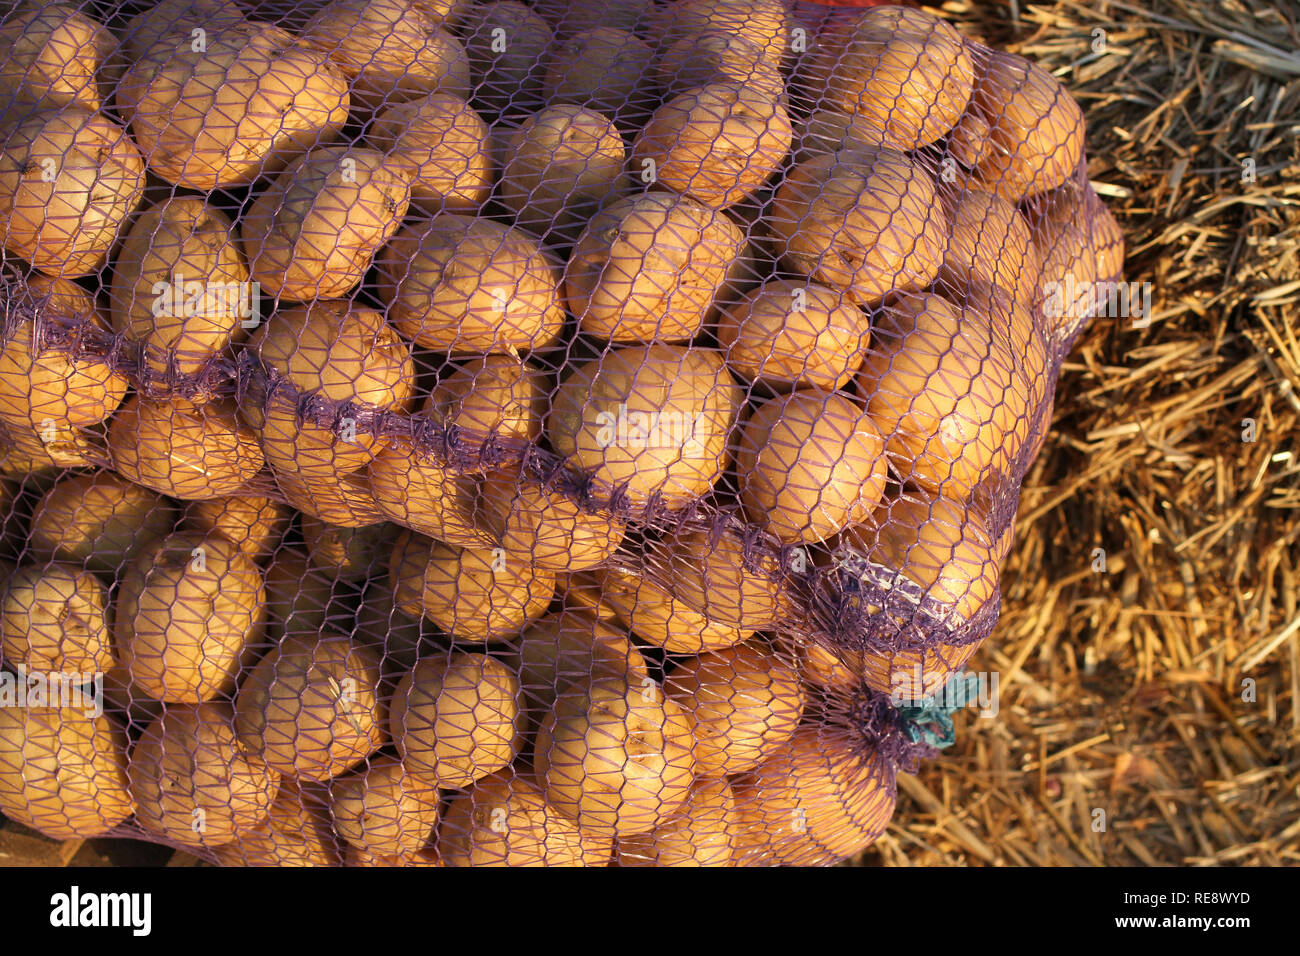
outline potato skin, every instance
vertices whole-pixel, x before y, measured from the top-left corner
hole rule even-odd
[[[241,236],[252,276],[269,294],[300,302],[345,296],[360,283],[376,252],[395,234],[408,208],[412,177],[406,168],[378,151],[356,147],[322,146],[292,161],[253,202],[241,221]]]
[[[145,161],[125,130],[105,115],[77,105],[32,112],[0,126],[0,217],[5,220],[3,248],[47,274],[68,278],[92,275],[102,265],[125,219],[137,207],[144,193]]]
[[[298,41],[290,32],[268,24],[243,21],[209,28],[202,51],[185,41],[157,43],[128,68],[117,91],[117,103],[153,172],[176,185],[203,191],[249,184],[259,175],[276,172],[309,149],[337,138],[347,118],[350,100],[346,78],[319,52]]]
[[[32,671],[47,671],[74,674],[90,674],[110,670],[115,662],[107,620],[108,590],[94,574],[78,565],[65,562],[49,562],[43,564],[23,566],[7,574],[0,586],[0,655],[10,666],[22,666]]]
[[[249,831],[265,822],[279,787],[279,775],[259,756],[250,752],[236,739],[233,726],[233,707],[227,702],[213,701],[195,705],[172,704],[147,728],[133,749],[128,770],[138,823],[147,831],[188,847],[215,847],[239,841]]]
[[[378,691],[380,676],[379,660],[372,651],[356,646],[346,637],[325,633],[287,637],[255,666],[240,686],[235,702],[237,736],[251,751],[262,753],[270,766],[281,773],[305,781],[323,781],[352,768],[380,748],[385,740]]]
[[[182,525],[182,529],[202,532],[215,531],[224,535],[255,560],[267,558],[279,548],[292,517],[291,509],[284,503],[269,497],[244,493],[228,497],[214,498],[193,502],[187,507]]]
[[[330,782],[330,812],[338,835],[350,845],[380,856],[406,856],[416,853],[427,844],[439,820],[439,794],[436,788],[407,771],[400,761],[392,756],[380,755],[371,759],[367,766]]]
[[[126,733],[105,714],[94,718],[77,707],[0,707],[0,813],[57,840],[104,836],[131,816],[134,809],[127,778]]]
[[[367,468],[369,488],[376,506],[382,514],[398,524],[442,542],[459,547],[489,547],[492,543],[491,538],[477,527],[474,520],[475,492],[472,479],[449,470],[434,462],[421,458],[408,446],[395,444],[380,450]]]
[[[442,789],[462,788],[507,766],[522,747],[521,693],[519,680],[503,662],[480,653],[456,652],[419,661],[399,682],[390,706],[389,731],[409,773]]]
[[[618,842],[617,866],[723,867],[733,865],[733,855],[737,839],[738,824],[734,796],[729,782],[724,779],[702,780],[696,782],[687,801],[677,812],[663,820],[651,832],[622,838]]]
[[[492,190],[495,172],[491,153],[489,128],[480,115],[464,100],[452,94],[433,92],[422,98],[390,105],[379,114],[366,133],[367,142],[388,155],[391,160],[407,169],[413,177],[411,189],[412,204],[433,214],[440,212],[474,212],[486,202]]]
[[[651,67],[655,55],[652,47],[627,30],[600,26],[575,33],[558,42],[550,53],[543,82],[544,97],[549,104],[569,103],[595,110],[623,125],[639,125],[657,102],[656,77]]]
[[[174,533],[139,553],[124,572],[117,597],[114,636],[123,662],[136,686],[155,699],[170,703],[198,703],[230,692],[265,619],[265,591],[262,574],[252,560],[221,534]]]
[[[72,6],[65,4],[33,5],[9,18],[0,27],[0,87],[13,92],[14,100],[52,106],[77,104],[95,111],[102,106],[99,73],[116,44],[115,38],[101,23]]]
[[[243,829],[237,842],[212,849],[218,861],[223,866],[291,867],[332,867],[342,865],[342,857],[327,809],[321,801],[313,801],[294,781],[285,779],[271,805],[267,819],[255,827]]]

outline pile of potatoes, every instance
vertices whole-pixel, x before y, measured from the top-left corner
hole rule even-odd
[[[1042,445],[1058,361],[1093,305],[1059,296],[1120,275],[1123,235],[1083,175],[1083,112],[1055,78],[1024,58],[974,45],[944,21],[906,6],[810,13],[778,0],[327,0],[306,7],[247,0],[167,0],[100,21],[73,5],[24,2],[0,19],[0,211],[5,325],[0,334],[0,658],[8,683],[55,672],[102,694],[103,713],[60,701],[0,706],[0,812],[57,838],[139,832],[232,865],[796,865],[834,863],[869,846],[893,815],[895,769],[845,714],[866,694],[922,698],[963,668],[979,645],[963,635],[996,603],[1019,480]],[[819,632],[801,582],[853,579],[910,595],[938,644],[846,650]]]

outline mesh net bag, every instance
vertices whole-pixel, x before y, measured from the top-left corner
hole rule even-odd
[[[0,370],[0,627],[0,813],[54,837],[139,836],[234,865],[751,865],[831,863],[855,855],[881,834],[894,812],[896,775],[937,754],[945,713],[934,704],[994,628],[1021,480],[1044,440],[1060,363],[1122,263],[1122,235],[1086,179],[1083,113],[1054,77],[1021,57],[970,43],[946,22],[908,7],[845,8],[768,0],[499,0],[165,0],[5,5],[0,25],[0,221],[4,222]]]

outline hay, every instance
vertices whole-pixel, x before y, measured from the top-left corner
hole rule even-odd
[[[1058,388],[1054,430],[1023,491],[1016,548],[1006,570],[1004,618],[970,669],[999,673],[1002,707],[993,720],[966,709],[957,718],[958,745],[902,783],[899,810],[887,836],[855,862],[864,865],[1283,865],[1300,861],[1300,708],[1300,611],[1297,607],[1300,525],[1300,163],[1296,147],[1300,113],[1300,28],[1283,9],[1228,0],[1026,4],[956,0],[936,9],[968,33],[1036,59],[1063,80],[1087,110],[1091,177],[1127,231],[1126,280],[1152,282],[1153,312],[1148,329],[1121,318],[1098,319],[1075,347]],[[1105,549],[1106,573],[1093,571],[1095,548]],[[1096,28],[1105,32],[1105,53],[1092,49]],[[1255,702],[1243,700],[1246,679],[1254,681]]]

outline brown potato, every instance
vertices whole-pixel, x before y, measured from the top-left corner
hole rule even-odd
[[[437,789],[407,771],[397,758],[386,755],[372,757],[365,768],[330,781],[330,811],[337,834],[350,845],[380,856],[403,856],[417,853],[427,844],[439,820],[439,794]]]
[[[4,219],[3,249],[48,274],[69,278],[92,275],[103,264],[124,220],[140,204],[145,184],[144,160],[125,130],[105,115],[77,105],[21,114],[0,125],[0,219]]]
[[[991,50],[979,74],[967,113],[952,132],[954,154],[974,167],[975,177],[994,193],[1013,203],[1061,185],[1077,171],[1083,155],[1085,132],[1082,110],[1057,78],[1044,68],[1015,54]]]
[[[418,98],[432,91],[447,92],[468,99],[471,89],[470,61],[462,44],[439,25],[439,20],[419,5],[402,0],[331,0],[306,23],[300,33],[305,43],[327,54],[352,82],[353,106],[369,111],[386,104]]]
[[[716,83],[682,93],[657,109],[637,138],[632,148],[632,166],[649,181],[686,195],[714,209],[732,206],[752,194],[778,169],[790,150],[794,131],[783,103],[745,84]]]
[[[198,406],[177,398],[166,402],[146,401],[134,395],[114,416],[107,436],[114,469],[127,479],[178,499],[206,499],[233,494],[260,472],[265,460],[254,433],[238,420],[234,402],[225,399]]]
[[[237,737],[253,752],[262,753],[270,767],[287,776],[319,781],[334,777],[363,761],[382,746],[385,740],[378,692],[380,673],[379,659],[370,651],[356,646],[346,637],[326,633],[288,637],[258,663],[240,686],[235,702]]]
[[[735,860],[738,865],[825,865],[852,856],[873,843],[885,830],[897,801],[891,772],[882,756],[847,737],[806,725],[757,768],[732,781],[739,826]]]
[[[130,225],[116,259],[108,291],[113,329],[144,345],[144,358],[147,368],[156,374],[166,373],[170,365],[181,375],[193,375],[258,320],[248,267],[234,235],[234,226],[227,215],[196,197],[176,196],[148,207]]]
[[[602,676],[589,683],[574,685],[563,691],[543,721],[535,743],[534,767],[548,803],[578,823],[582,831],[618,837],[647,832],[678,810],[689,798],[695,769],[689,723],[678,706],[666,698],[658,684],[648,677],[633,685],[624,678]]]
[[[312,565],[335,578],[351,581],[363,580],[379,573],[385,568],[396,533],[392,525],[385,522],[358,528],[339,527],[304,514],[301,524],[304,541]]]
[[[34,348],[38,327],[32,322],[21,322],[0,346],[0,419],[22,430],[34,429],[40,437],[40,446],[76,438],[71,430],[101,423],[120,405],[128,387],[128,378],[92,355],[75,359],[69,350],[56,347]],[[52,328],[90,328],[107,331],[108,324],[89,292],[70,280],[33,274],[16,294],[11,306],[18,315],[27,304]]]
[[[376,252],[395,234],[409,205],[412,176],[407,166],[380,152],[356,147],[321,146],[290,162],[254,201],[240,221],[241,238],[252,276],[270,294],[298,302],[345,296],[360,283]]]
[[[298,41],[290,32],[275,26],[246,20],[221,26],[198,24],[206,33],[201,49],[187,37],[158,41],[128,68],[117,89],[116,102],[152,171],[172,184],[206,192],[220,187],[245,185],[262,175],[276,172],[314,146],[336,139],[347,119],[350,101],[346,77],[324,54]]]
[[[677,0],[656,10],[649,27],[651,34],[658,42],[658,49],[666,49],[681,38],[709,33],[720,33],[738,36],[760,47],[767,62],[778,69],[790,45],[790,35],[794,24],[784,0]]]
[[[1016,207],[995,194],[968,183],[939,186],[939,195],[951,229],[940,274],[940,288],[947,284],[958,287],[974,282],[985,282],[1015,293],[1017,304],[1028,309],[1036,306],[1041,293],[1038,289],[1041,266],[1039,250],[1032,238],[1029,225]]]
[[[493,542],[474,523],[476,489],[472,478],[451,471],[431,460],[420,458],[410,447],[395,444],[382,449],[370,464],[367,472],[370,490],[379,512],[394,522],[446,543],[460,547],[487,547]]]
[[[708,492],[729,464],[728,440],[744,395],[727,372],[721,354],[712,349],[663,345],[618,347],[573,369],[562,381],[545,426],[553,449],[580,469],[590,470],[596,479],[613,488],[623,488],[633,504],[644,505],[656,494],[669,506],[679,506]]]
[[[234,712],[230,703],[216,701],[193,705],[174,704],[146,728],[133,749],[128,772],[138,822],[146,831],[188,847],[213,847],[233,843],[266,820],[279,786],[279,776],[258,754],[248,752],[236,738],[233,728]]]
[[[530,117],[508,136],[498,196],[503,205],[514,214],[516,225],[540,236],[555,232],[572,240],[595,211],[627,191],[628,185],[624,169],[625,149],[622,137],[610,119],[598,112],[574,104],[553,105]]]
[[[251,559],[220,533],[178,532],[164,538],[137,554],[124,572],[116,597],[114,637],[119,654],[135,685],[156,700],[171,703],[196,703],[222,696],[233,690],[242,666],[249,662],[250,645],[258,638],[266,615],[266,593],[261,572]]]
[[[379,292],[395,328],[421,346],[458,355],[543,348],[559,337],[566,317],[558,299],[558,264],[526,233],[489,220],[442,214],[402,229],[379,260]]]
[[[215,531],[224,535],[255,560],[267,558],[279,548],[292,517],[290,509],[286,504],[265,496],[242,493],[230,497],[209,499],[190,503],[185,512],[183,527],[187,530],[202,532]]]
[[[806,702],[795,663],[761,644],[744,644],[709,652],[682,661],[665,678],[664,687],[667,697],[679,705],[692,726],[697,774],[702,777],[720,777],[753,769],[795,733]]]
[[[513,355],[491,354],[469,359],[441,380],[431,394],[425,409],[432,417],[458,429],[462,441],[473,447],[495,435],[527,442],[534,441],[540,436],[548,402],[549,384],[544,370]]]
[[[484,654],[455,651],[420,661],[399,683],[390,707],[389,732],[408,772],[442,789],[462,788],[509,765],[523,745],[523,723],[520,713],[521,691],[518,679],[505,664]]]
[[[199,27],[208,32],[246,23],[244,10],[236,0],[159,0],[130,20],[123,31],[122,52],[128,62],[136,62],[157,43],[166,39],[174,40],[178,49],[183,42],[187,44],[193,40],[192,31]]]
[[[178,518],[174,505],[154,492],[128,482],[110,472],[68,475],[60,480],[34,505],[28,547],[38,557],[54,557],[110,574],[117,574],[125,562],[169,532]]]
[[[731,785],[725,780],[700,780],[694,784],[689,798],[677,812],[662,821],[651,832],[622,838],[618,842],[617,866],[731,866],[736,842],[738,823]]]
[[[730,368],[743,378],[760,381],[783,391],[802,385],[831,390],[845,387],[861,365],[870,342],[868,317],[838,290],[815,283],[772,278],[723,311],[717,323],[717,336]]]
[[[769,60],[763,47],[738,33],[711,30],[684,36],[659,51],[654,69],[659,85],[670,98],[700,87],[716,84],[742,84],[775,100],[785,95],[785,82],[780,68]]]
[[[789,264],[802,273],[845,292],[860,305],[875,305],[890,292],[924,288],[939,275],[948,227],[931,177],[904,155],[891,149],[862,147],[816,156],[795,166],[777,190],[767,223]]]
[[[106,460],[107,454],[103,447],[102,431],[98,434],[69,427],[33,429],[7,424],[0,417],[0,474],[19,476],[33,475],[49,481],[62,469],[94,467]]]
[[[384,520],[385,515],[378,507],[370,491],[366,473],[363,469],[356,472],[344,474],[337,473],[317,474],[314,469],[309,481],[302,477],[281,472],[275,476],[279,490],[289,504],[303,513],[342,527],[362,527]]]
[[[1124,233],[1111,212],[1093,189],[1072,182],[1041,197],[1041,207],[1047,221],[1057,225],[1066,221],[1073,221],[1083,228],[1088,240],[1088,245],[1096,254],[1096,275],[1099,281],[1108,282],[1121,280],[1123,271],[1125,247]]]
[[[386,443],[368,433],[356,419],[345,416],[339,430],[299,419],[298,396],[306,392],[334,401],[351,403],[351,407],[364,412],[405,411],[415,386],[415,365],[410,350],[379,311],[339,301],[320,301],[307,306],[291,307],[276,313],[250,340],[249,349],[255,351],[263,367],[239,412],[257,433],[268,462],[279,472],[302,477],[313,491],[318,480],[346,474],[365,466]],[[279,387],[267,394],[269,371],[290,388]]]
[[[905,295],[884,309],[876,325],[872,349],[857,380],[871,416],[885,440],[888,453],[903,480],[956,499],[970,496],[976,485],[1015,458],[1025,440],[1029,421],[1026,405],[1032,392],[1019,359],[1013,357],[1010,343],[996,333],[989,317],[976,308],[961,310],[944,299],[929,293]]]
[[[482,526],[507,554],[527,555],[533,566],[550,571],[575,571],[600,565],[616,551],[627,531],[627,520],[607,510],[586,511],[569,494],[524,475],[515,466],[488,472],[482,483],[479,517]]]
[[[607,608],[613,617],[643,640],[676,654],[691,654],[735,645],[750,637],[755,631],[714,621],[653,581],[618,569],[611,568],[593,572],[581,579],[590,581],[598,587],[600,608]]]
[[[852,522],[866,516],[882,497],[887,477],[884,439],[862,405],[839,394],[816,389],[802,389],[761,403],[743,426],[736,461],[741,500],[749,519],[788,544],[822,542]]]
[[[651,67],[655,51],[629,31],[610,27],[594,27],[576,32],[558,42],[550,52],[542,85],[545,99],[550,104],[572,104],[588,108],[624,124],[637,123],[650,113],[657,103],[656,79]]]
[[[781,569],[775,558],[758,553],[746,554],[744,539],[735,531],[724,527],[720,530],[677,529],[665,538],[667,575],[681,601],[715,623],[738,628],[747,636],[758,630],[767,630],[788,616],[791,597],[783,590]],[[691,652],[711,649],[703,647]]]
[[[905,152],[935,142],[950,131],[965,111],[975,78],[975,67],[961,34],[947,22],[922,11],[898,6],[885,6],[866,10],[852,20],[837,23],[822,32],[801,66],[802,82],[818,105],[860,116],[859,130],[870,134],[873,143]]]
[[[1068,335],[1085,320],[1094,314],[1098,305],[1097,287],[1100,258],[1089,234],[1086,222],[1062,216],[1058,218],[1046,218],[1034,232],[1035,247],[1042,252],[1042,267],[1035,284],[1036,302],[1054,335]]]
[[[547,803],[544,794],[531,780],[508,769],[476,781],[464,794],[452,800],[439,830],[439,843],[446,866],[606,866],[611,858],[612,839],[583,831],[570,819]]]
[[[126,733],[106,715],[92,716],[79,707],[0,706],[0,811],[10,819],[37,830],[51,838],[62,840],[103,836],[127,820],[135,810],[127,784]]]
[[[16,101],[52,106],[76,104],[95,111],[102,105],[99,73],[116,45],[116,39],[102,24],[73,6],[65,4],[23,4],[0,27],[0,86],[11,92]]]
[[[115,662],[106,614],[108,603],[107,589],[93,573],[65,561],[10,568],[0,588],[0,655],[10,667],[19,666],[32,671],[92,674],[109,670]]]
[[[539,103],[546,52],[555,38],[550,26],[525,4],[516,0],[487,0],[470,6],[458,27],[467,51],[474,81],[474,100],[494,114],[535,109]]]
[[[452,94],[433,92],[421,98],[394,104],[385,108],[367,130],[366,141],[412,175],[411,204],[434,214],[441,212],[474,212],[486,202],[492,190],[494,175],[488,126],[466,101]]]
[[[659,190],[617,201],[592,218],[573,249],[565,272],[565,297],[568,310],[578,318],[580,331],[617,342],[686,342],[698,334],[721,291],[735,278],[746,243],[744,234],[730,219],[688,198]]]
[[[285,779],[271,805],[267,819],[254,827],[241,830],[239,841],[212,849],[220,865],[227,866],[288,867],[329,867],[341,865],[341,855],[327,809],[320,803],[309,800],[293,780]]]
[[[408,532],[399,537],[390,560],[390,580],[398,607],[409,614],[422,614],[446,633],[461,641],[494,642],[518,633],[527,621],[543,615],[555,591],[554,574],[530,566],[527,554],[513,555],[502,549],[457,548]]]

